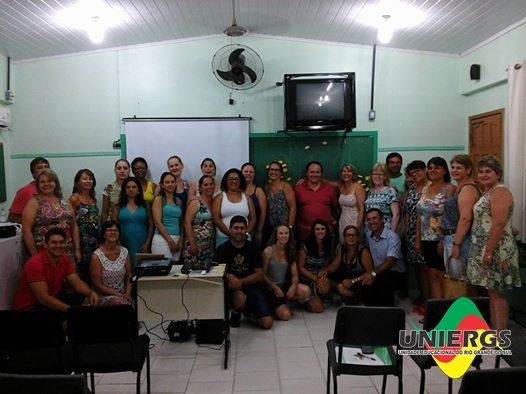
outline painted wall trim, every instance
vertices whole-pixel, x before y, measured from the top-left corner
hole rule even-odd
[[[113,151],[89,152],[71,152],[49,153],[37,153],[11,154],[10,157],[12,159],[25,159],[37,157],[56,158],[66,158],[89,157],[99,157],[103,156],[105,157],[109,157],[113,156],[120,157],[120,150]]]
[[[396,152],[425,151],[465,151],[465,146],[416,146],[412,147],[383,147],[378,149],[379,152],[391,152],[398,151]]]

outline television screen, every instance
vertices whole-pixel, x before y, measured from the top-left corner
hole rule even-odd
[[[356,127],[355,92],[355,86],[354,73],[334,73],[332,74],[291,74],[285,75],[284,83],[285,97],[285,129],[294,131],[309,130],[349,130]]]

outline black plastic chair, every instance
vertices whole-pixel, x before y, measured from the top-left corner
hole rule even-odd
[[[18,374],[66,374],[71,372],[71,350],[66,341],[63,325],[65,314],[61,312],[49,310],[22,311],[8,310],[1,310],[0,315],[0,371]]]
[[[526,328],[512,320],[509,320],[507,328],[511,330],[511,355],[500,355],[496,357],[495,369],[500,367],[500,360],[503,358],[510,367],[526,367]]]
[[[426,311],[424,317],[423,330],[429,331],[433,330],[456,299],[434,299],[426,301]],[[411,359],[416,363],[420,370],[420,384],[419,393],[424,394],[425,386],[425,371],[437,365],[432,356],[430,355],[410,355]],[[486,322],[490,322],[489,302],[489,298],[485,297],[477,297],[473,298],[470,298],[476,305]],[[479,370],[483,359],[478,354],[473,361],[472,366]],[[452,379],[448,377],[448,394],[452,394]]]
[[[37,393],[42,394],[89,394],[86,379],[84,375],[32,375],[8,374],[0,373],[0,387],[3,393],[16,394],[33,394]]]
[[[526,377],[526,367],[513,367],[511,368],[473,370],[469,371],[463,376],[459,392],[459,394],[494,394],[495,392],[512,394],[524,392],[524,381]]]
[[[398,392],[403,393],[403,383],[402,379],[403,365],[402,356],[397,354],[399,343],[399,331],[405,329],[405,313],[402,308],[390,307],[343,306],[338,309],[333,339],[327,340],[328,358],[327,383],[327,394],[330,393],[331,372],[334,386],[334,393],[337,393],[337,376],[344,374],[349,375],[383,375],[382,393],[385,393],[387,375],[395,375],[398,379]],[[349,354],[363,353],[360,348],[364,346],[371,346],[375,348],[384,347],[389,362],[382,365],[366,365],[358,363],[351,363],[343,358],[344,348],[352,353]],[[379,356],[372,354],[364,356],[375,358]],[[359,355],[358,360],[363,357]]]
[[[77,373],[90,373],[91,393],[95,393],[94,373],[104,373],[132,371],[137,373],[136,392],[140,394],[142,368],[146,362],[147,393],[150,393],[150,362],[149,349],[150,339],[146,334],[138,335],[137,326],[138,326],[133,307],[126,305],[92,307],[90,306],[73,307],[68,310],[67,318],[68,328],[68,339],[72,345],[73,355],[73,370]]]

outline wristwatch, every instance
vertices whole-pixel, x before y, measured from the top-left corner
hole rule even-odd
[[[373,270],[374,271],[370,271],[370,273],[373,277],[374,279],[377,275],[377,273]]]

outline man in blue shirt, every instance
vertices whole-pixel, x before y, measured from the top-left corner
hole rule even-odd
[[[373,306],[394,306],[394,294],[398,277],[401,273],[405,272],[405,266],[402,256],[400,240],[396,233],[384,226],[384,221],[383,214],[378,208],[372,208],[366,212],[366,221],[368,228],[366,231],[366,243],[370,250],[373,260],[374,270],[368,273],[362,284],[368,285],[365,297],[366,304]]]

